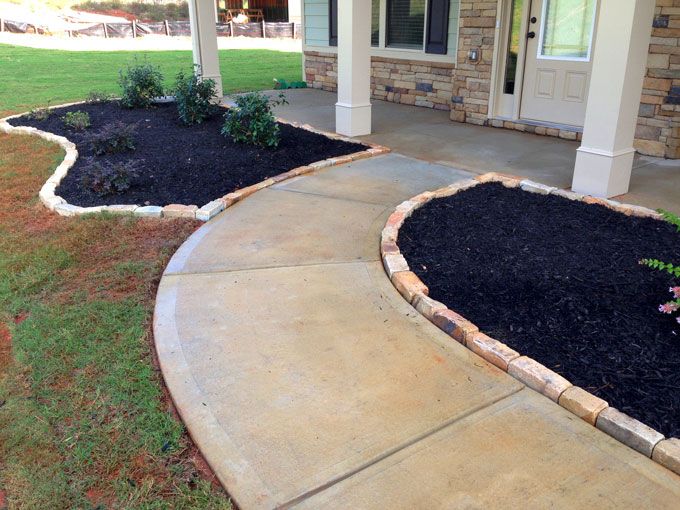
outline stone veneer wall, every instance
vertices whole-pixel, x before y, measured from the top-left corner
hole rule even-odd
[[[488,118],[497,8],[499,0],[477,1],[461,1],[457,65],[428,62],[372,57],[372,96],[377,99],[450,111],[450,118],[454,121],[505,128],[574,140],[581,140],[581,132],[555,129],[518,122],[505,121]],[[641,154],[680,159],[680,0],[657,0],[657,8],[649,54],[647,75],[645,79],[636,134],[635,147]],[[306,82],[312,87],[330,91],[337,90],[337,58],[335,54],[305,51]],[[468,62],[469,49],[479,49],[479,62]]]
[[[657,0],[656,14],[648,59],[648,67],[643,90],[635,141],[635,147],[642,154],[673,158],[680,158],[680,0]]]
[[[373,98],[403,104],[419,106],[449,111],[451,107],[453,64],[416,61],[378,57],[372,57],[371,94]],[[313,87],[333,92],[337,90],[337,58],[335,54],[306,51],[305,56],[305,73],[307,83]]]

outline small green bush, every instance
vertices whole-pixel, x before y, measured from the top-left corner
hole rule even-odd
[[[140,64],[136,62],[134,65],[128,65],[126,72],[120,69],[119,76],[119,83],[122,89],[121,104],[127,108],[149,108],[153,103],[154,98],[158,97],[163,95],[163,76],[158,67],[154,66],[147,62]]]
[[[287,104],[285,97],[281,93],[276,100],[261,93],[256,92],[239,96],[236,100],[236,106],[229,109],[225,115],[225,121],[221,134],[231,137],[236,143],[244,143],[268,147],[277,147],[280,141],[280,130],[272,111],[272,107],[282,104]]]
[[[106,14],[112,10],[123,11],[135,15],[139,20],[148,21],[162,21],[167,20],[172,21],[189,20],[189,11],[187,2],[169,3],[161,4],[161,3],[137,1],[129,2],[123,2],[119,0],[111,0],[95,1],[89,0],[73,6],[74,9]]]
[[[136,129],[136,125],[126,124],[119,121],[115,121],[102,126],[99,131],[90,134],[85,138],[85,142],[90,144],[95,155],[99,155],[117,153],[127,151],[131,151],[135,149],[134,136]]]
[[[28,115],[29,119],[40,121],[46,120],[53,114],[49,107],[49,102],[47,107],[43,107],[35,108],[30,110]]]
[[[100,196],[122,193],[131,187],[134,179],[138,178],[140,171],[137,163],[132,161],[120,162],[98,161],[91,161],[83,170],[83,175],[81,181],[82,185]]]
[[[71,112],[68,112],[61,118],[65,126],[75,131],[83,131],[91,125],[90,121],[90,117],[88,113],[83,111],[75,111]]]
[[[179,118],[185,125],[200,124],[214,112],[216,108],[212,101],[217,98],[216,85],[212,79],[200,80],[198,76],[193,73],[187,76],[183,72],[179,72],[176,78],[175,91],[175,97]]]
[[[115,95],[99,91],[90,91],[86,98],[86,103],[102,103],[109,102],[114,99],[114,96]]]

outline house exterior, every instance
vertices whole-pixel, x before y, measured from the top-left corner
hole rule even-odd
[[[488,0],[482,1],[372,0],[371,29],[371,98],[449,111],[452,121],[511,129],[581,141],[592,60],[580,56],[555,71],[555,64],[563,64],[564,60],[548,61],[540,57],[538,46],[550,36],[555,17],[578,17],[567,28],[573,36],[580,36],[587,57],[597,36],[597,1]],[[640,100],[634,146],[640,154],[680,159],[680,0],[657,0],[643,91]],[[304,74],[309,87],[337,92],[337,48],[332,17],[338,0],[304,0]],[[440,17],[446,13],[446,38],[441,46],[427,48],[428,25],[426,15]],[[415,12],[419,15],[407,34],[390,35],[412,19]],[[556,94],[568,97],[564,102],[545,98]],[[536,35],[532,39],[522,36],[531,32]],[[562,35],[555,25],[555,36]]]
[[[635,151],[648,155],[680,159],[680,0],[302,0],[304,77],[310,86],[336,92],[336,132],[353,137],[371,133],[371,99],[376,99],[448,111],[452,121],[510,129],[579,141],[572,190],[608,198],[628,192]],[[210,9],[208,0],[191,0],[194,61],[202,67],[204,77],[220,79],[213,25],[201,13]]]
[[[269,22],[288,22],[301,23],[301,4],[302,0],[216,0],[217,9],[261,9],[263,13],[265,20]]]

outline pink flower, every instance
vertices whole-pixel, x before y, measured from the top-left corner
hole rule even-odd
[[[677,287],[672,287],[668,290],[674,295],[674,298],[679,299],[680,299],[680,286],[675,286]]]
[[[666,314],[670,314],[676,312],[680,307],[678,304],[670,302],[659,306],[659,311]]]

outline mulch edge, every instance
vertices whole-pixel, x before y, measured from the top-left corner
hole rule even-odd
[[[26,126],[11,126],[8,121],[29,114],[25,112],[0,119],[0,133],[13,134],[34,135],[61,146],[65,153],[65,157],[39,191],[40,202],[50,210],[67,217],[104,212],[150,218],[187,218],[207,222],[221,212],[259,190],[263,189],[291,178],[310,173],[326,168],[340,165],[389,153],[391,149],[377,144],[369,143],[317,129],[309,125],[285,120],[277,117],[277,122],[325,136],[329,138],[351,143],[357,143],[370,148],[344,156],[329,158],[298,167],[250,186],[239,189],[200,207],[196,205],[172,204],[166,206],[112,205],[89,207],[83,207],[70,204],[62,197],[56,195],[56,189],[79,157],[76,145],[65,137],[49,132]],[[82,104],[86,104],[86,100],[53,106],[50,110]]]
[[[381,256],[386,273],[397,290],[419,313],[452,338],[487,361],[558,404],[565,409],[627,446],[634,449],[668,469],[680,475],[680,438],[667,438],[659,432],[610,406],[607,402],[576,386],[560,375],[534,360],[512,349],[505,344],[480,332],[477,326],[443,304],[430,298],[428,288],[409,267],[397,244],[399,231],[404,222],[416,210],[432,200],[450,196],[483,183],[498,182],[509,188],[519,188],[527,192],[557,195],[571,200],[603,206],[629,216],[647,217],[663,221],[661,214],[648,208],[580,194],[541,184],[518,176],[491,172],[432,191],[427,191],[401,203],[389,217],[381,235]]]

